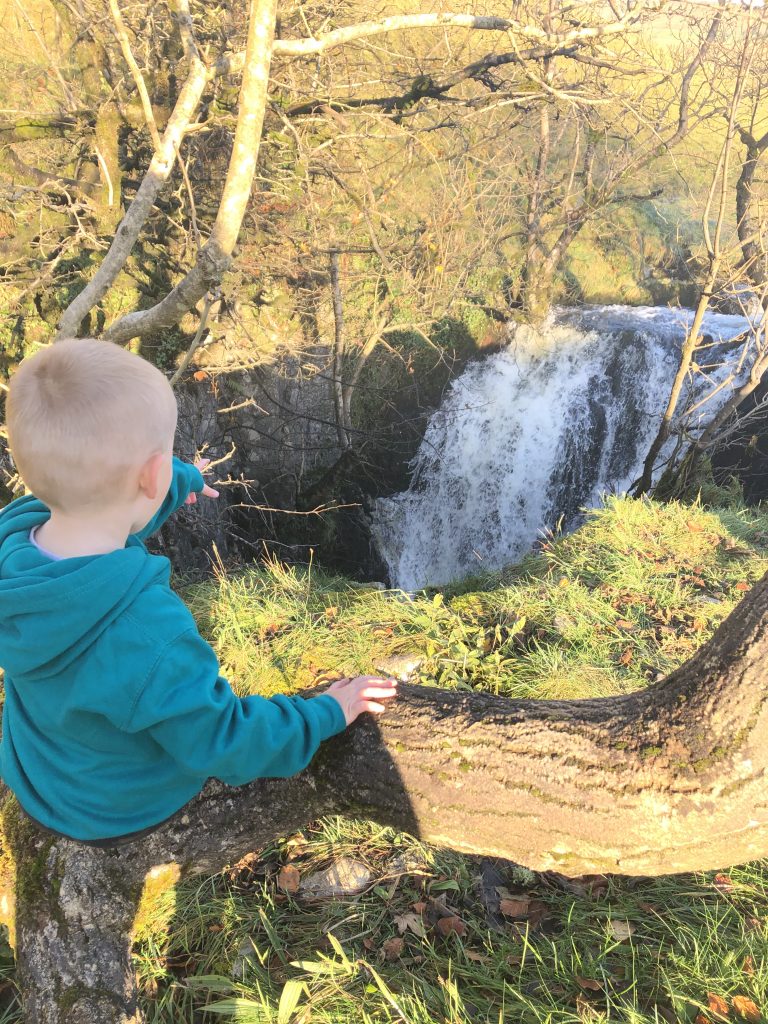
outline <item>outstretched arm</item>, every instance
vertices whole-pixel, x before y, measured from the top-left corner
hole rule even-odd
[[[173,461],[173,477],[166,497],[157,513],[144,528],[135,535],[143,541],[153,534],[178,508],[187,503],[192,503],[191,499],[196,500],[197,492],[212,497],[218,497],[218,492],[206,485],[201,472],[210,461],[203,459],[194,464],[186,463],[174,456]]]
[[[214,652],[193,627],[176,638],[158,658],[156,671],[139,699],[125,728],[129,731],[147,730],[186,773],[208,777],[213,776],[231,785],[240,785],[258,777],[288,777],[302,770],[315,754],[321,742],[345,728],[347,723],[343,707],[333,696],[325,694],[307,699],[280,695],[269,699],[259,696],[238,697],[220,674],[218,662]]]

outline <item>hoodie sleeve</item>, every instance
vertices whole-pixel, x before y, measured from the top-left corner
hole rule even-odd
[[[191,491],[200,492],[204,486],[204,480],[199,470],[192,464],[186,463],[174,456],[173,461],[173,475],[169,490],[159,510],[146,526],[134,535],[143,541],[161,527],[168,518],[179,508],[183,505]]]
[[[195,629],[190,629],[177,638],[165,649],[127,724],[128,731],[146,730],[186,773],[196,776],[214,777],[229,785],[240,785],[260,777],[290,777],[307,766],[321,743],[347,727],[341,705],[330,695],[324,694],[310,699],[280,695],[268,699],[258,696],[238,697],[219,673],[219,665],[214,652]]]

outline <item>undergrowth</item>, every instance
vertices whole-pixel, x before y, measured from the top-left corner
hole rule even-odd
[[[593,876],[572,880],[432,848],[377,825],[332,817],[314,823],[214,877],[193,880],[158,895],[137,936],[136,959],[148,1021],[158,1024],[237,1022],[241,1024],[395,1024],[568,1024],[578,1022],[637,1024],[684,1021],[760,1020],[768,1001],[768,862],[703,875],[645,879]],[[522,565],[434,593],[406,595],[276,563],[182,587],[183,594],[239,693],[301,690],[343,674],[370,672],[396,655],[419,655],[422,684],[483,689],[517,697],[581,697],[621,693],[646,686],[691,656],[768,568],[768,513],[610,499],[574,535],[550,538]],[[345,856],[368,868],[371,881],[360,895],[314,901],[284,880],[289,865],[303,878]]]

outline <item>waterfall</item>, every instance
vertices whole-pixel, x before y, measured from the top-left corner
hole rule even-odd
[[[392,584],[407,590],[442,584],[472,572],[499,567],[519,560],[545,530],[572,524],[582,508],[597,505],[602,494],[624,492],[639,475],[668,396],[686,329],[693,315],[690,311],[648,307],[603,306],[578,310],[556,310],[543,328],[515,326],[504,350],[473,363],[453,382],[440,408],[431,417],[413,465],[409,490],[374,502],[372,528],[381,554],[388,565]],[[696,355],[705,372],[690,374],[679,408],[688,410],[726,376],[727,342],[750,328],[747,319],[707,313],[702,328],[706,356]],[[706,422],[729,393],[727,386],[688,419],[690,429]]]

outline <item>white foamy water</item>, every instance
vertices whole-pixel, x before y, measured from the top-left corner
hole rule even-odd
[[[544,530],[574,519],[582,507],[594,506],[605,492],[623,492],[639,475],[669,393],[690,312],[663,308],[607,306],[578,311],[560,310],[540,329],[516,327],[507,349],[470,365],[452,384],[440,408],[432,416],[414,463],[411,486],[408,491],[375,501],[372,526],[379,549],[389,567],[392,584],[408,590],[440,584],[484,568],[497,568],[520,559]],[[733,338],[750,327],[743,317],[708,314],[701,329],[715,343]],[[716,367],[706,377],[700,373],[691,378],[680,408],[690,406],[726,373]],[[731,392],[725,387],[715,399],[690,417],[690,430],[707,421]],[[723,356],[718,344],[705,350],[713,363]]]

